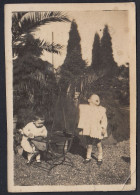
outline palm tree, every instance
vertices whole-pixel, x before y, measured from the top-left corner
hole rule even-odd
[[[49,52],[51,52],[59,54],[63,46],[55,43],[51,43],[43,41],[38,39],[34,39],[34,38],[31,32],[41,25],[53,22],[71,22],[68,18],[65,13],[59,12],[15,12],[12,16],[12,36],[13,54],[17,54],[17,59],[13,59],[13,75],[14,93],[18,93],[19,97],[18,102],[22,102],[21,97],[23,97],[25,104],[29,102],[33,104],[35,103],[34,99],[37,94],[48,94],[46,100],[50,99],[51,94],[55,94],[56,89],[56,85],[55,78],[54,74],[47,71],[47,66],[52,65],[47,62],[43,62],[39,57],[44,49]],[[15,101],[14,107],[15,106],[19,107],[17,109],[22,106],[17,105],[17,95],[14,95]]]
[[[12,14],[12,42],[13,48],[18,48],[22,44],[23,44],[27,34],[28,34],[35,29],[40,26],[48,23],[57,22],[70,22],[69,18],[68,17],[64,12],[56,11],[48,11],[46,12],[16,12]],[[48,51],[49,52],[59,53],[59,52],[62,47],[61,45],[53,43],[54,44],[47,42],[41,41],[38,44],[39,47],[44,49]],[[15,51],[14,49],[13,53]]]

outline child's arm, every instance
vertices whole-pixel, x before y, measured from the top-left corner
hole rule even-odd
[[[41,136],[45,138],[46,136],[47,138],[47,130],[45,126],[44,125],[41,131],[39,136]]]
[[[31,131],[31,126],[29,122],[22,130],[22,134],[30,138],[34,138],[34,136],[32,132]]]
[[[107,127],[107,122],[106,109],[104,108],[102,115],[101,123],[102,133],[104,135],[105,135]]]

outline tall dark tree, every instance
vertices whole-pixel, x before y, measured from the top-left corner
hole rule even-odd
[[[94,72],[98,74],[101,69],[101,64],[102,66],[101,62],[102,64],[101,55],[101,49],[100,38],[98,33],[96,33],[94,39],[92,51],[92,58],[91,67],[94,71]]]
[[[80,75],[82,74],[85,68],[86,63],[82,58],[80,41],[81,39],[78,31],[76,22],[73,20],[71,24],[71,28],[69,33],[69,37],[67,49],[67,54],[63,64],[61,67],[61,78],[59,83],[61,87],[61,89],[66,95],[66,92],[70,91],[74,91],[70,93],[72,93],[74,92],[79,84]]]
[[[105,27],[103,31],[103,35],[101,39],[101,47],[102,63],[102,67],[101,69],[103,70],[101,70],[103,74],[107,74],[111,75],[115,73],[116,73],[117,69],[117,64],[114,60],[112,47],[112,43],[111,39],[112,39],[110,35],[109,30],[107,25],[105,25]]]
[[[62,71],[64,70],[65,72],[65,70],[69,72],[71,73],[69,74],[76,75],[82,73],[83,70],[85,66],[85,63],[83,59],[82,60],[81,48],[80,41],[81,39],[78,31],[76,22],[73,19],[71,26],[71,28],[69,34],[69,39],[67,49],[67,54],[64,62],[62,66]]]

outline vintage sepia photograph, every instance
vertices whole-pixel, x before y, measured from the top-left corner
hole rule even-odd
[[[136,189],[136,46],[135,23],[135,3],[106,3],[98,4],[92,3],[82,4],[78,3],[74,4],[49,4],[9,4],[5,5],[5,46],[6,68],[7,127],[8,145],[8,192],[15,192],[90,191],[127,191]]]

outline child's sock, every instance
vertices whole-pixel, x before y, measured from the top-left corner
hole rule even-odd
[[[98,155],[98,161],[102,161],[102,157],[103,159],[102,154],[102,153],[101,151]]]
[[[97,145],[98,151],[98,161],[102,161],[102,158],[103,154],[101,140],[100,143],[99,141]]]
[[[87,148],[87,154],[86,158],[89,159],[91,159],[92,147],[92,145],[88,145]]]

